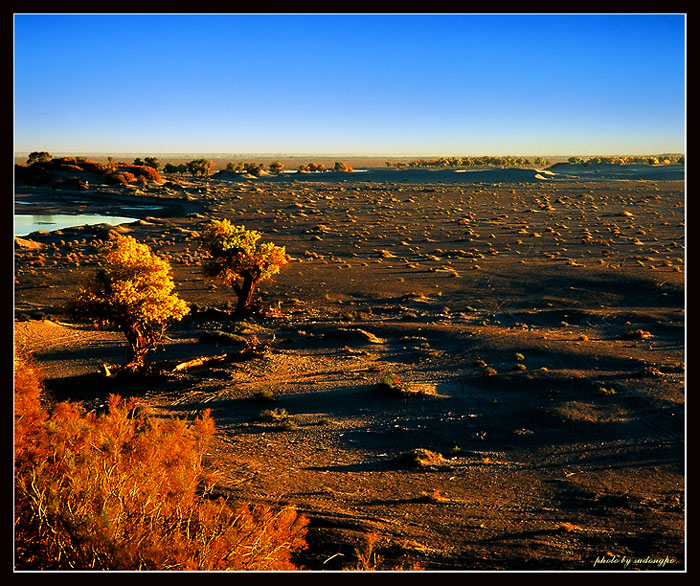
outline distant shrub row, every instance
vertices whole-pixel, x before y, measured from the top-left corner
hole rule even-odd
[[[656,155],[615,156],[595,156],[584,160],[582,157],[571,157],[567,160],[570,164],[591,165],[601,165],[605,164],[622,165],[632,164],[651,165],[685,164],[685,157],[681,154],[658,154]]]
[[[474,157],[443,157],[436,159],[420,159],[407,162],[386,162],[387,167],[395,166],[397,168],[467,168],[490,167],[545,167],[550,165],[550,161],[543,157],[530,158],[515,156],[476,156]],[[656,155],[612,156],[596,156],[586,159],[576,156],[568,158],[569,164],[616,164],[620,165],[633,164],[657,165],[664,164],[684,164],[686,158],[681,154],[658,154]]]
[[[536,157],[533,159],[517,156],[468,156],[466,157],[442,157],[435,159],[421,159],[405,162],[401,162],[393,163],[389,161],[386,162],[387,167],[395,166],[397,168],[464,168],[487,167],[524,167],[533,165],[543,167],[549,165],[549,161],[542,157]]]
[[[53,158],[51,154],[45,151],[36,151],[29,154],[26,166],[16,165],[16,174],[19,179],[36,183],[46,183],[50,181],[52,172],[71,172],[76,173],[87,172],[104,176],[109,184],[125,184],[141,179],[158,182],[162,181],[160,161],[154,157],[137,158],[131,163],[115,162],[110,156],[107,163],[100,163],[80,157],[69,157]],[[209,159],[199,158],[184,163],[176,164],[168,162],[163,166],[162,171],[168,174],[190,174],[194,177],[207,177],[215,171],[215,163]],[[281,173],[284,169],[284,164],[279,161],[271,162],[266,169],[265,164],[239,161],[235,163],[230,161],[226,166],[226,170],[231,172],[256,176]],[[295,170],[301,173],[327,171],[326,164],[311,162],[297,166]],[[353,167],[337,160],[333,166],[333,171],[354,172]]]
[[[29,155],[26,166],[16,165],[15,172],[18,179],[37,184],[46,184],[60,180],[60,174],[70,173],[77,174],[87,173],[100,176],[109,184],[126,184],[136,181],[143,181],[162,182],[163,178],[159,172],[157,160],[151,158],[151,163],[138,159],[132,163],[115,162],[110,158],[107,163],[100,163],[80,157],[67,157],[53,158],[48,152],[34,152]]]
[[[243,174],[250,174],[256,176],[268,174],[280,174],[284,169],[284,164],[279,161],[273,161],[266,169],[264,163],[257,163],[238,161],[240,162],[229,162],[226,167],[226,171]],[[307,173],[324,172],[329,170],[324,163],[315,162],[311,162],[307,164],[300,164],[295,170],[300,173]],[[340,161],[336,161],[333,166],[333,171],[352,172],[355,170],[349,165]]]

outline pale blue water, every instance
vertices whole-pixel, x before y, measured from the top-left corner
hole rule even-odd
[[[76,226],[102,224],[108,224],[114,226],[124,223],[137,221],[137,218],[130,217],[92,214],[79,214],[75,215],[67,214],[38,215],[24,214],[18,214],[14,216],[14,235],[22,237],[36,231],[41,230],[49,232],[68,228]]]

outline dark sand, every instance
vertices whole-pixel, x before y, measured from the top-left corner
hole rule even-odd
[[[31,352],[45,372],[48,397],[81,401],[90,408],[104,404],[107,393],[136,396],[157,414],[189,417],[211,408],[218,430],[209,461],[221,474],[220,491],[229,497],[254,502],[291,503],[310,519],[309,547],[296,562],[305,570],[361,569],[364,565],[379,570],[486,570],[677,571],[685,569],[685,348],[684,185],[682,181],[530,182],[474,185],[224,181],[188,181],[180,191],[153,193],[169,210],[120,228],[170,259],[180,296],[201,306],[224,311],[233,294],[201,278],[196,233],[209,218],[227,217],[286,247],[292,261],[277,278],[261,285],[259,298],[270,311],[253,319],[242,335],[270,344],[265,356],[241,362],[214,364],[148,380],[104,379],[99,365],[120,363],[126,353],[122,336],[69,322],[57,312],[94,264],[95,240],[106,237],[105,226],[31,235],[16,248],[16,343]],[[198,340],[203,333],[233,327],[222,313],[199,311],[170,328],[172,341],[149,360],[165,364],[237,350]],[[17,198],[34,197],[38,206],[72,210],[71,195],[17,189]],[[377,393],[377,383],[390,373],[427,396],[393,397]],[[408,467],[399,456],[418,447],[441,453],[445,461],[431,467]],[[284,408],[289,418],[276,422],[260,421],[260,411]],[[107,207],[126,201],[116,192]]]

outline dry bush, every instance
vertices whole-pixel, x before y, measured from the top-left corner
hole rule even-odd
[[[127,185],[135,180],[135,176],[133,173],[125,172],[114,172],[106,175],[105,178],[108,184],[119,185]]]
[[[99,174],[103,174],[107,171],[107,166],[98,162],[92,161],[90,160],[78,161],[77,164],[83,171]]]
[[[401,381],[397,375],[389,374],[380,380],[376,386],[377,391],[388,396],[404,397],[424,397],[437,396],[434,385],[426,384],[412,384]]]
[[[417,448],[408,452],[402,453],[397,460],[406,467],[414,468],[439,467],[445,465],[447,462],[442,455],[436,452],[422,448]]]
[[[144,177],[151,181],[158,182],[162,182],[163,178],[157,170],[150,166],[144,165],[130,165],[125,171],[130,173],[137,177]]]
[[[58,164],[53,167],[51,167],[58,171],[77,172],[82,172],[83,170],[79,165],[70,163],[61,163],[63,164]]]
[[[135,403],[112,395],[106,413],[84,412],[76,404],[60,403],[49,416],[39,405],[40,386],[34,369],[22,359],[15,359],[15,568],[21,570],[295,570],[291,554],[305,547],[306,520],[291,507],[276,509],[267,506],[233,505],[211,496],[213,476],[204,469],[203,454],[216,429],[208,412],[190,423],[179,420],[159,420],[137,411]]]

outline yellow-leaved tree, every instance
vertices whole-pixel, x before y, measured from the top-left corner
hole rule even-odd
[[[285,248],[271,243],[258,243],[261,237],[260,232],[248,230],[243,226],[233,225],[228,219],[212,221],[205,229],[201,236],[202,247],[210,254],[210,258],[203,265],[204,275],[221,280],[224,284],[231,287],[239,298],[235,311],[238,316],[249,311],[255,287],[261,281],[271,278],[288,262]]]
[[[117,234],[110,239],[100,252],[98,270],[86,280],[79,292],[71,301],[69,308],[74,316],[118,328],[125,335],[128,345],[125,368],[135,369],[143,366],[145,356],[148,351],[164,343],[166,329],[172,321],[179,320],[189,312],[188,304],[174,293],[174,284],[169,263],[155,254],[147,245],[138,242],[132,237]]]

